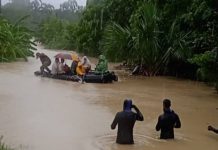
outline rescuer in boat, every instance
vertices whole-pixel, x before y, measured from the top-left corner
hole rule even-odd
[[[158,121],[156,126],[156,130],[159,131],[161,130],[160,139],[174,139],[174,128],[181,128],[181,124],[179,116],[170,108],[171,106],[171,101],[167,99],[166,99],[164,100],[163,101],[163,109],[164,113],[163,114],[159,116]]]
[[[42,64],[42,67],[41,65],[40,70],[42,75],[45,71],[45,70],[49,73],[51,73],[51,70],[47,67],[51,65],[51,61],[49,57],[43,53],[41,53],[37,52],[36,55],[36,59],[40,58],[40,60]]]
[[[104,73],[108,71],[108,62],[104,55],[100,55],[99,58],[98,64],[96,65],[95,72],[98,73]]]
[[[117,124],[118,124],[118,129],[116,142],[120,144],[134,144],[133,135],[133,128],[136,121],[136,120],[141,121],[145,120],[144,119],[142,114],[136,106],[132,104],[132,100],[125,100],[123,106],[123,111],[117,113],[114,119],[112,124],[111,125],[111,129],[115,129]],[[131,109],[134,109],[135,111],[134,113]]]

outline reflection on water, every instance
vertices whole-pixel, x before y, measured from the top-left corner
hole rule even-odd
[[[33,76],[33,72],[39,69],[40,62],[31,57],[28,63],[22,62],[0,64],[0,134],[4,136],[4,141],[16,149],[29,150],[73,150],[152,150],[186,150],[206,150],[204,149],[216,150],[218,146],[218,135],[207,132],[207,125],[211,124],[218,127],[218,97],[211,88],[201,83],[187,80],[178,80],[173,78],[159,77],[153,78],[135,77],[129,76],[123,72],[119,72],[120,82],[112,84],[83,84],[37,77]],[[134,131],[134,135],[135,145],[120,145],[115,143],[117,133],[109,128],[115,114],[122,109],[122,103],[125,98],[132,98],[135,103],[143,113],[145,120],[144,122],[137,122]],[[162,113],[162,98],[168,98],[172,100],[172,107],[180,116],[182,123],[182,128],[174,130],[176,139],[167,141],[158,139],[159,133],[154,130],[158,115]],[[43,51],[53,57],[55,55],[55,51]],[[90,59],[95,62],[97,60]]]

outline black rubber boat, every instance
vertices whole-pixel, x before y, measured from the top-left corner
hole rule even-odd
[[[109,72],[109,71],[105,73],[101,74],[93,73],[95,72],[90,72],[83,77],[83,79],[76,75],[53,75],[46,72],[42,74],[41,73],[40,71],[37,71],[33,73],[37,76],[38,76],[50,78],[62,80],[72,81],[74,82],[85,81],[87,83],[112,83],[114,81],[118,81],[118,76],[113,72]]]

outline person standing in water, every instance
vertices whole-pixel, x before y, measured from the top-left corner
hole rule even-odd
[[[136,120],[141,121],[145,120],[144,119],[142,114],[139,110],[135,105],[132,105],[132,100],[125,100],[123,106],[123,111],[117,113],[111,125],[111,129],[115,129],[117,124],[118,124],[118,129],[116,143],[121,144],[134,144],[133,135],[133,128],[136,121]],[[136,113],[131,110],[133,108],[136,112]]]
[[[43,74],[45,71],[43,70],[47,70],[48,73],[51,73],[51,70],[47,67],[51,65],[51,61],[49,57],[43,53],[41,53],[37,52],[36,55],[36,59],[40,58],[40,60],[42,64],[42,66],[40,68],[41,73]]]
[[[160,139],[174,139],[174,128],[181,128],[181,124],[179,116],[172,110],[171,110],[170,106],[171,108],[171,101],[169,99],[165,99],[164,101],[163,99],[163,109],[164,113],[163,114],[159,116],[158,121],[156,126],[156,130],[159,131],[161,130]]]

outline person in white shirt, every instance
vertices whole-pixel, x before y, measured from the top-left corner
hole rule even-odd
[[[84,68],[86,73],[88,73],[91,69],[91,65],[90,60],[86,57],[88,56],[84,56],[82,59],[81,64],[83,65],[83,69]]]
[[[64,59],[61,59],[61,62],[59,63],[58,70],[58,74],[65,74],[64,68],[65,66],[64,61],[65,63]]]
[[[59,67],[60,61],[59,63],[59,58],[55,58],[55,61],[52,66],[51,74],[53,75],[57,75],[59,72]]]

